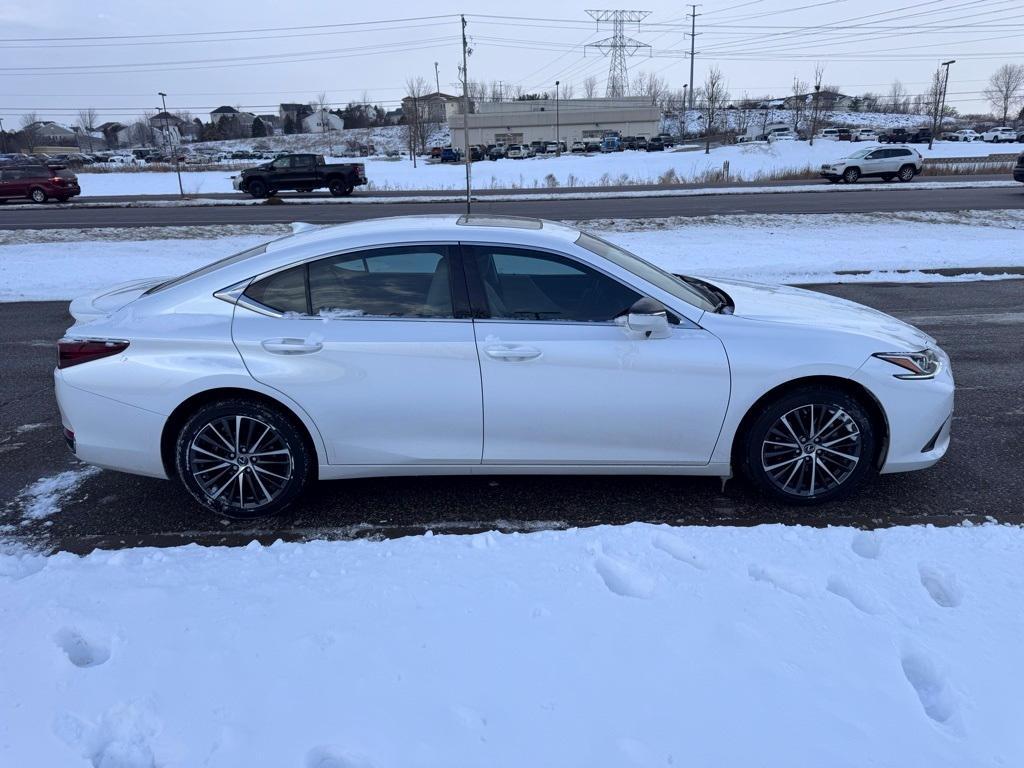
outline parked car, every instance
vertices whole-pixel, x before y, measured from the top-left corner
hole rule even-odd
[[[836,128],[824,128],[817,134],[815,138],[823,140],[832,140],[834,141],[839,140],[840,129]]]
[[[29,164],[13,164],[0,166],[0,200],[27,199],[40,204],[52,199],[62,203],[82,193],[77,178],[70,170],[50,168],[37,162]]]
[[[647,140],[645,148],[647,152],[651,152],[664,151],[665,147],[661,136],[657,136]]]
[[[506,156],[508,148],[505,145],[499,144],[490,147],[487,152],[488,159],[495,161],[503,158]]]
[[[1024,182],[1024,153],[1021,153],[1018,157],[1013,170],[1013,177],[1015,181]]]
[[[257,199],[275,194],[280,190],[309,191],[326,187],[334,197],[349,195],[355,187],[366,184],[365,167],[362,163],[326,163],[323,155],[309,154],[292,154],[242,171],[240,175],[233,177],[233,186],[238,190],[246,192]]]
[[[637,136],[635,142],[635,148],[640,151],[646,151],[648,141],[645,136]]]
[[[912,132],[908,138],[907,143],[928,143],[932,141],[932,131],[928,128],[921,128]]]
[[[585,150],[587,153],[602,152],[602,145],[601,141],[594,139],[590,139],[585,142]]]
[[[852,141],[853,136],[851,129],[847,128],[838,128],[837,139],[839,141]]]
[[[971,142],[981,139],[981,135],[970,129],[963,129],[947,134],[948,141]]]
[[[528,148],[523,145],[517,144],[508,146],[507,157],[511,159],[524,159],[530,156]]]
[[[486,215],[385,218],[316,229],[260,245],[177,278],[140,279],[71,302],[75,323],[57,344],[56,395],[67,445],[82,462],[157,478],[175,478],[200,506],[215,513],[245,518],[280,512],[296,501],[313,480],[398,475],[560,472],[564,474],[653,473],[728,477],[739,471],[768,497],[801,506],[838,500],[869,484],[876,474],[922,469],[936,463],[948,449],[955,390],[948,357],[927,334],[899,320],[849,301],[797,288],[673,275],[610,243],[561,223]]]
[[[605,136],[601,142],[601,152],[604,153],[623,151],[625,147],[619,137],[615,136]]]
[[[675,143],[676,143],[674,137],[670,134],[666,133],[662,133],[657,136],[662,140],[663,146],[667,148],[674,147]]]
[[[795,141],[795,136],[791,129],[779,127],[771,130],[767,135],[767,140],[772,143],[782,141]]]
[[[625,136],[621,138],[621,145],[624,150],[635,150],[637,147],[637,136]]]
[[[851,141],[856,142],[868,141],[873,142],[879,142],[879,137],[875,130],[870,128],[860,128],[852,130],[851,134]]]
[[[1016,129],[1006,126],[1002,126],[989,129],[981,134],[982,140],[990,143],[1013,142],[1017,142],[1017,133]]]
[[[587,143],[581,140],[577,140],[572,142],[571,147],[571,153],[583,153],[587,151]]]
[[[870,147],[858,150],[843,159],[820,166],[820,175],[832,182],[855,183],[860,177],[876,177],[889,181],[895,178],[902,182],[910,182],[923,168],[923,158],[916,150],[905,146],[897,147]]]

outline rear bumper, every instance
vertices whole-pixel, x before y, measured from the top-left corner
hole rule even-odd
[[[54,370],[55,392],[67,443],[72,452],[83,462],[108,469],[165,479],[167,475],[163,465],[160,447],[160,441],[165,421],[162,415],[82,390],[67,384],[61,370]]]

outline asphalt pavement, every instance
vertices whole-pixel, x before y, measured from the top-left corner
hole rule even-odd
[[[246,523],[224,521],[195,508],[172,483],[105,471],[87,479],[66,498],[59,513],[45,520],[24,522],[25,488],[35,481],[79,466],[63,445],[52,389],[54,342],[70,323],[65,302],[0,304],[0,507],[0,538],[77,552],[137,545],[237,544],[258,540],[396,536],[427,531],[458,533],[492,529],[521,531],[637,521],[683,525],[785,523],[873,527],[912,523],[957,524],[965,520],[1024,523],[1024,388],[1020,387],[1024,346],[1024,280],[958,283],[828,285],[818,290],[862,302],[912,322],[935,336],[952,357],[958,389],[950,452],[934,469],[881,477],[856,497],[835,505],[806,509],[786,507],[761,499],[744,481],[703,478],[599,477],[400,478],[325,482],[317,485],[290,516]]]
[[[472,206],[474,213],[514,215],[568,220],[752,214],[782,214],[851,213],[1024,209],[1024,185],[1008,187],[953,188],[947,187],[922,188],[868,180],[853,187],[821,185],[821,192],[794,192],[786,188],[793,185],[779,182],[759,192],[742,189],[742,184],[726,188],[712,186],[668,196],[600,197],[581,199],[558,199],[555,191],[556,199],[540,200],[521,199],[497,201],[482,193]],[[289,223],[296,221],[325,224],[401,215],[456,214],[465,212],[464,202],[401,202],[357,193],[352,198],[336,199],[313,195],[284,196],[293,201],[282,204],[219,204],[130,207],[115,204],[110,207],[40,205],[33,208],[0,206],[0,229],[39,229]],[[1008,181],[1002,177],[985,176],[978,181]],[[642,188],[609,192],[624,195]],[[522,191],[526,193],[548,193],[541,189]]]

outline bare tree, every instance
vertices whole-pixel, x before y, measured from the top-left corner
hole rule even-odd
[[[1001,115],[1001,122],[1005,124],[1012,107],[1024,101],[1024,65],[1016,64],[1004,64],[990,77],[988,85],[983,92],[983,96],[989,101],[996,113]]]
[[[654,73],[649,73],[639,72],[634,77],[631,86],[631,90],[634,95],[647,97],[653,105],[660,102],[668,90],[668,82]]]
[[[877,112],[883,109],[883,98],[880,94],[873,92],[865,92],[860,98],[863,111],[870,112]]]
[[[926,96],[931,116],[931,132],[932,138],[929,143],[929,148],[931,148],[938,132],[942,115],[942,103],[944,98],[945,78],[943,67],[939,66],[934,72]]]
[[[909,96],[907,90],[899,79],[895,79],[890,87],[886,99],[888,112],[897,113],[904,113],[908,110]]]
[[[794,132],[799,131],[799,125],[807,109],[808,103],[808,86],[807,82],[794,77],[792,88],[791,110],[793,122],[793,128]]]
[[[591,99],[596,97],[598,88],[598,80],[596,76],[592,75],[585,78],[582,82],[582,86],[585,98]]]
[[[411,100],[411,108],[405,116],[408,135],[408,144],[410,153],[413,158],[424,150],[431,131],[430,115],[424,98],[430,92],[427,82],[421,75],[414,78],[412,77],[406,79],[406,97]]]
[[[736,108],[734,127],[738,135],[742,135],[746,133],[751,124],[752,119],[751,110],[751,101],[745,91]]]
[[[20,119],[21,128],[25,143],[29,152],[34,150],[39,140],[39,119],[37,113],[33,111],[22,115]]]
[[[561,86],[561,99],[570,99],[574,98],[575,92],[575,86],[572,82]]]
[[[77,117],[78,124],[83,131],[90,132],[94,130],[98,116],[97,111],[91,107],[78,110]]]
[[[705,153],[710,154],[710,140],[712,132],[716,129],[722,111],[729,100],[729,95],[723,75],[717,67],[712,67],[707,73],[701,93],[701,108],[704,119],[705,147]]]
[[[821,94],[824,71],[824,65],[819,63],[815,65],[814,81],[813,86],[814,90],[811,103],[811,121],[809,141],[809,145],[813,147],[814,137],[817,130],[822,108]]]
[[[502,101],[502,83],[496,80],[492,80],[489,86],[489,100],[493,102],[498,102]]]

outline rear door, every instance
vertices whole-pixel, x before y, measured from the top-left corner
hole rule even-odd
[[[311,189],[320,185],[318,170],[316,162],[318,156],[307,154],[293,156],[291,175],[291,185],[295,188],[307,188]]]
[[[462,246],[472,293],[484,399],[485,427],[484,464],[614,465],[707,464],[717,440],[729,398],[730,376],[724,349],[718,338],[683,320],[667,338],[638,339],[616,321],[642,295],[618,280],[566,255],[501,245]]]
[[[480,464],[482,447],[482,400],[475,337],[458,256],[450,246],[434,244],[374,249],[327,257],[280,271],[253,282],[239,301],[233,324],[233,338],[253,378],[289,396],[311,415],[325,441],[332,465]]]
[[[7,198],[18,198],[27,196],[27,185],[24,177],[26,173],[20,169],[6,169],[0,172],[0,196]]]

